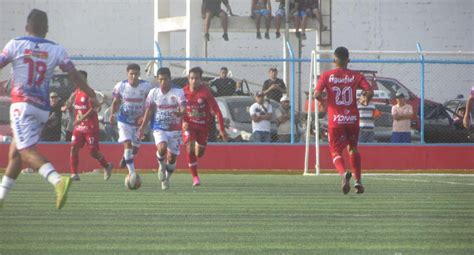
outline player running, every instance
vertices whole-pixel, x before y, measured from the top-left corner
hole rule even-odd
[[[124,149],[123,158],[132,179],[131,183],[135,183],[136,174],[134,164],[134,157],[137,153],[140,145],[140,139],[138,136],[138,128],[141,124],[145,106],[145,100],[152,86],[148,81],[139,79],[140,73],[140,68],[138,64],[131,63],[127,67],[127,73],[128,79],[118,82],[115,86],[112,93],[113,97],[111,108],[111,112],[109,118],[109,122],[113,124],[117,122],[119,133],[119,137],[118,142],[123,143]],[[117,117],[115,117],[115,113],[117,113]]]
[[[202,76],[203,70],[199,67],[195,67],[189,70],[188,79],[189,83],[183,88],[186,99],[186,112],[184,116],[183,127],[183,139],[186,146],[188,163],[193,177],[193,186],[197,186],[200,185],[200,180],[198,175],[197,166],[198,164],[197,159],[204,155],[207,143],[210,126],[214,117],[211,111],[214,112],[217,117],[219,124],[219,131],[220,135],[224,141],[227,141],[228,137],[225,131],[223,117],[216,101],[209,88],[202,82]]]
[[[151,119],[151,124],[156,147],[157,151],[156,154],[159,166],[158,177],[161,182],[162,189],[165,190],[169,188],[169,184],[170,178],[176,166],[176,158],[180,152],[179,148],[182,134],[181,130],[182,120],[185,110],[185,99],[183,89],[171,85],[171,74],[169,68],[163,67],[157,71],[156,81],[159,83],[159,87],[155,87],[149,92],[146,103],[144,119],[139,129],[140,136],[144,134],[145,127]]]
[[[350,180],[352,176],[352,172],[346,172],[342,153],[344,148],[347,147],[350,157],[350,163],[355,176],[355,185],[356,193],[360,194],[364,193],[364,188],[361,181],[361,158],[357,148],[359,132],[359,112],[357,106],[356,90],[359,88],[366,91],[366,100],[365,104],[369,102],[373,96],[373,92],[370,85],[362,74],[348,69],[347,66],[350,61],[348,49],[344,47],[338,47],[334,53],[334,62],[337,68],[322,74],[317,84],[314,95],[320,102],[323,98],[323,92],[325,89],[327,94],[328,114],[328,137],[331,154],[333,159],[333,163],[342,179],[342,193],[347,194],[350,190]]]
[[[9,149],[9,161],[0,188],[0,207],[2,206],[8,192],[14,185],[21,170],[22,162],[37,170],[43,177],[55,187],[56,197],[56,208],[61,209],[66,201],[71,182],[70,178],[60,176],[53,165],[40,153],[36,147],[42,130],[48,118],[50,110],[49,93],[49,84],[55,67],[59,66],[62,71],[67,72],[74,83],[92,98],[95,98],[95,93],[83,79],[75,68],[64,48],[57,44],[45,39],[48,29],[48,20],[46,12],[34,8],[28,15],[26,29],[28,36],[16,38],[9,41],[0,55],[0,69],[12,62],[13,75],[11,92],[12,102],[10,109],[10,119],[14,137]]]
[[[84,91],[79,88],[71,95],[70,102],[72,103],[75,110],[75,119],[73,125],[74,127],[71,139],[70,166],[71,176],[71,180],[75,181],[79,181],[80,179],[78,172],[79,156],[79,150],[87,143],[90,155],[97,160],[104,169],[104,180],[108,180],[111,176],[113,167],[111,163],[107,161],[99,149],[99,126],[98,115],[96,110],[99,106],[97,100],[88,96]],[[84,81],[87,81],[87,72],[81,70],[79,72]]]

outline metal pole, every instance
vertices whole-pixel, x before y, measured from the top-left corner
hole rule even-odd
[[[424,107],[425,95],[424,91],[425,83],[425,67],[424,56],[422,50],[421,44],[417,42],[417,50],[420,57],[420,109],[420,144],[424,144],[424,115]]]

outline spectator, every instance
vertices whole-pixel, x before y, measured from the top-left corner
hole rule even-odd
[[[49,98],[50,96],[50,104],[51,108],[48,119],[43,130],[41,134],[42,141],[61,141],[61,125],[62,115],[61,106],[59,103],[59,95],[55,92],[51,92]]]
[[[471,89],[471,93],[466,102],[466,108],[463,120],[464,127],[467,129],[469,129],[471,125],[471,118],[472,106],[474,99],[474,85]]]
[[[251,116],[252,122],[252,136],[251,140],[255,142],[271,142],[271,128],[272,110],[272,106],[267,99],[265,101],[265,95],[261,92],[257,92],[256,97],[256,102],[250,107],[249,112]]]
[[[370,143],[375,141],[374,136],[374,121],[375,105],[367,100],[367,91],[362,91],[361,95],[358,101],[358,108],[360,117],[359,118],[359,124],[360,128],[359,135],[359,143]]]
[[[205,40],[210,41],[209,30],[212,18],[218,16],[220,17],[223,30],[223,34],[222,36],[225,41],[228,41],[229,39],[227,31],[228,29],[228,16],[226,12],[221,9],[222,2],[226,8],[228,13],[233,16],[231,7],[228,0],[203,0],[201,10],[202,14],[202,18],[205,19]]]
[[[275,22],[276,34],[276,38],[280,38],[281,34],[280,32],[281,24],[281,19],[285,17],[286,13],[285,7],[286,5],[285,0],[280,0],[279,7],[277,11],[275,13]],[[295,11],[294,9],[295,3],[294,5],[294,0],[290,0],[290,14],[294,12]]]
[[[73,92],[69,98],[64,104],[61,108],[61,111],[66,114],[67,123],[65,127],[65,141],[71,141],[72,134],[74,127],[73,122],[74,124],[75,117],[74,106],[73,106],[75,99],[75,92]]]
[[[277,123],[278,129],[277,128],[278,137],[278,141],[280,142],[287,143],[291,142],[291,125],[290,104],[290,100],[288,96],[285,95],[284,94],[280,100],[280,106],[279,108],[275,110],[275,115]],[[297,132],[297,125],[295,125],[295,129],[294,127],[295,132]],[[299,139],[296,136],[295,140]],[[296,122],[296,117],[295,120]]]
[[[296,8],[297,10],[294,15],[295,19],[296,35],[302,39],[302,40],[306,40],[306,36],[305,31],[307,23],[308,18],[314,17],[318,20],[319,30],[327,30],[327,27],[322,25],[322,20],[320,11],[319,6],[319,0],[296,0]],[[301,35],[299,29],[301,26]]]
[[[457,109],[456,113],[453,118],[455,129],[460,130],[464,129],[463,123],[464,115],[465,117],[466,108],[463,106]]]
[[[278,71],[276,68],[270,68],[269,71],[270,79],[269,79],[265,81],[263,86],[262,91],[267,98],[269,98],[279,102],[283,94],[286,93],[286,86],[283,80],[278,78],[277,79]]]
[[[405,100],[405,96],[402,92],[397,92],[395,96],[396,100],[397,100],[397,104],[392,106],[392,110],[391,111],[393,119],[393,125],[391,141],[393,143],[411,143],[410,121],[413,115],[413,109],[410,104],[406,104]]]
[[[266,27],[265,37],[266,39],[270,39],[269,35],[269,31],[271,22],[271,4],[269,0],[252,0],[252,4],[251,11],[254,16],[256,20],[257,38],[258,39],[262,39],[261,33],[260,30],[260,23],[262,15],[265,19],[265,23]]]
[[[228,71],[227,67],[221,67],[220,72],[220,76],[215,78],[214,79],[210,81],[210,87],[215,97],[224,96],[231,96],[235,94],[236,92],[237,87],[236,83],[232,78],[228,78],[227,75],[228,75]],[[215,90],[212,88],[215,87]]]

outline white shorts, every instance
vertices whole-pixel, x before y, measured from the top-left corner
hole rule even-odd
[[[171,152],[171,153],[175,155],[179,155],[180,153],[179,147],[180,147],[182,139],[182,135],[181,131],[169,131],[155,130],[154,129],[153,134],[156,146],[157,145],[162,142],[166,142],[167,144],[167,150]]]
[[[13,134],[16,144],[16,149],[21,150],[34,145],[39,142],[41,133],[44,126],[48,119],[49,115],[49,111],[43,110],[36,107],[30,104],[23,102],[20,102],[11,104],[10,109],[10,121]]]
[[[140,141],[138,137],[138,127],[127,124],[121,122],[117,122],[118,130],[119,135],[118,142],[122,143],[123,142],[129,140],[131,141],[133,146],[135,147],[139,147],[140,145]]]

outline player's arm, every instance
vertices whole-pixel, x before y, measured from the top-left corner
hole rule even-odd
[[[228,136],[225,130],[225,128],[224,119],[219,107],[214,97],[209,93],[208,100],[209,98],[208,103],[212,111],[216,114],[219,125],[219,133],[223,140],[226,141],[228,140]]]
[[[467,100],[466,104],[466,108],[463,120],[463,124],[466,129],[470,128],[471,123],[471,119],[470,117],[471,115],[472,101],[474,101],[474,98],[471,94]]]
[[[95,98],[96,96],[94,91],[82,78],[80,74],[75,68],[76,67],[72,67],[71,69],[67,71],[72,82],[83,91],[91,98]]]
[[[73,103],[75,100],[76,91],[74,91],[66,101],[63,107],[61,107],[61,111],[64,112],[72,108],[73,104]]]
[[[146,125],[148,125],[149,122],[151,118],[153,111],[149,105],[147,108],[146,106],[145,112],[143,116],[143,120],[140,126],[138,131],[139,135],[139,139],[140,137],[141,139],[144,134],[144,132]]]
[[[115,122],[115,115],[119,108],[121,103],[121,98],[116,96],[114,96],[111,106],[110,110],[109,121],[112,124],[116,123]]]
[[[90,102],[90,109],[78,119],[74,122],[74,125],[78,124],[90,116],[99,106],[99,104],[96,98],[95,97],[93,98],[89,98]],[[76,122],[77,120],[77,124]]]

